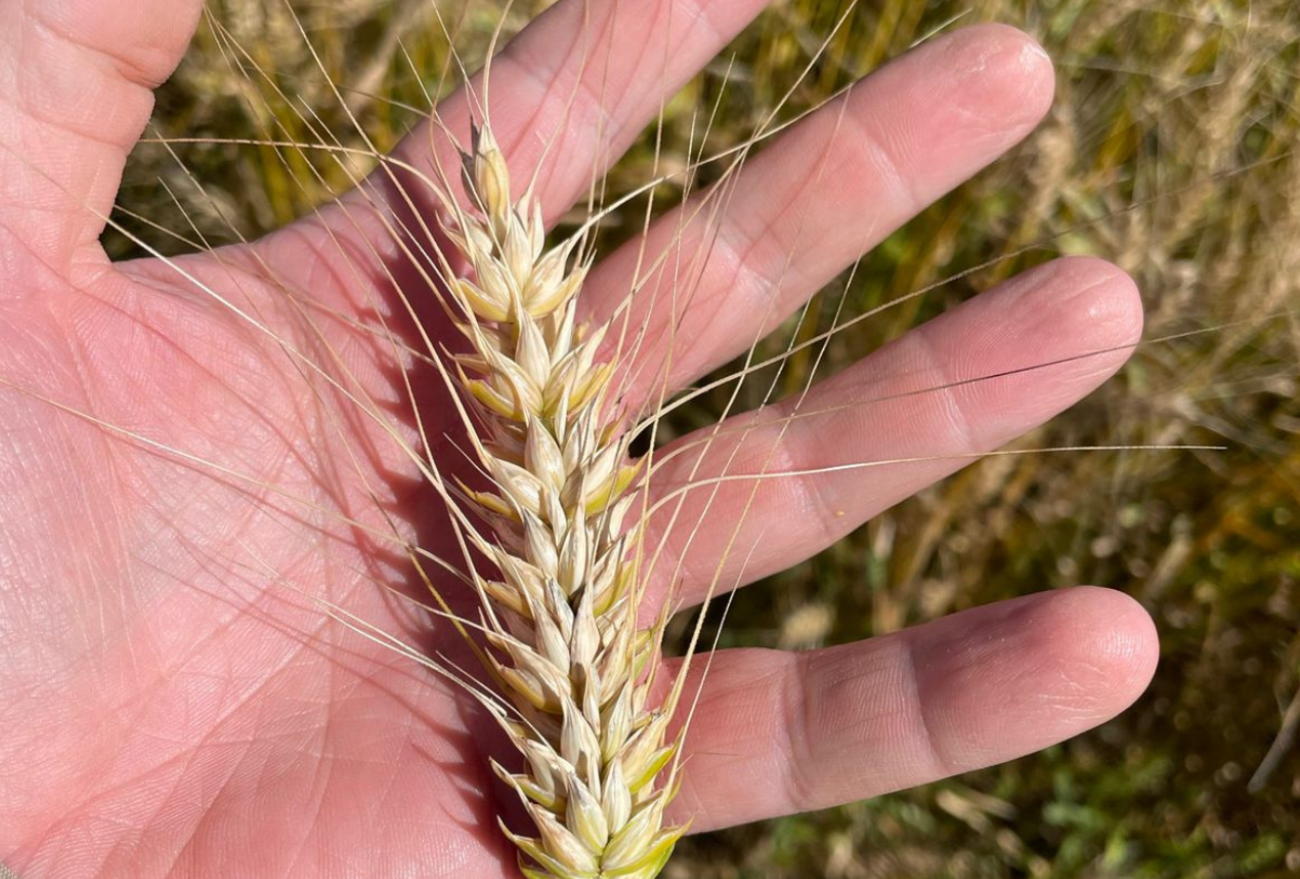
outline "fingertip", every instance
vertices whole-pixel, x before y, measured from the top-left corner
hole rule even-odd
[[[1117,265],[1100,258],[1085,256],[1067,256],[1056,260],[1056,287],[1065,289],[1073,312],[1073,323],[1094,348],[1128,348],[1126,356],[1141,337],[1144,323],[1144,307],[1139,289],[1133,278]]]
[[[1118,371],[1131,356],[1142,335],[1143,306],[1136,284],[1123,270],[1105,260],[1089,257],[1064,257],[1030,270],[953,313],[962,317],[957,324],[963,339],[960,374],[983,376],[1007,373],[1010,381],[1030,383],[1033,392],[1017,391],[1016,405],[1008,405],[1009,387],[1003,382],[980,382],[967,389],[973,411],[986,411],[985,446],[991,448],[1068,408]]]
[[[1001,762],[1069,739],[1115,717],[1134,702],[1146,688],[1154,672],[1158,649],[1153,623],[1141,605],[1120,592],[1094,587],[1079,587],[1041,593],[960,614],[932,626],[917,653],[930,659],[917,662],[918,688],[930,705],[929,719],[935,739],[947,742],[946,759],[955,772]]]
[[[961,80],[967,113],[988,119],[1001,128],[1012,122],[1027,129],[1037,124],[1047,113],[1055,94],[1055,72],[1050,56],[1036,40],[1026,33],[1008,25],[991,23],[971,26],[957,31],[948,37],[949,63]]]
[[[1150,614],[1137,600],[1118,590],[1092,586],[1080,586],[1050,594],[1062,619],[1075,635],[1067,641],[1071,652],[1058,659],[1061,665],[1083,670],[1093,679],[1082,683],[1102,696],[1095,705],[1099,722],[1110,719],[1130,706],[1144,693],[1155,673],[1159,656],[1158,634]]]
[[[1040,593],[1022,600],[1025,605],[1007,622],[1019,632],[1015,650],[1024,671],[1005,682],[1019,689],[1019,695],[1012,698],[1022,706],[1026,732],[1037,729],[1044,739],[1036,747],[1064,740],[1111,719],[1127,708],[1144,692],[1153,675],[1158,655],[1158,643],[1153,622],[1144,608],[1134,599],[1119,591],[1089,585]]]

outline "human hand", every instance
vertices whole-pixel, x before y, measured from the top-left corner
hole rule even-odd
[[[358,399],[403,412],[409,393],[373,313],[409,337],[399,293],[418,302],[419,274],[392,241],[390,222],[360,194],[253,245],[177,260],[110,265],[97,242],[127,153],[147,120],[150,88],[167,75],[186,45],[201,5],[191,0],[54,0],[0,12],[0,43],[10,56],[0,154],[0,393],[5,403],[0,534],[0,857],[26,879],[44,877],[513,875],[513,851],[495,828],[489,725],[465,698],[391,651],[331,621],[305,591],[433,651],[464,658],[455,633],[417,619],[380,586],[411,575],[390,527],[443,558],[458,555],[436,501],[380,422],[362,413]],[[751,650],[718,654],[688,738],[689,768],[676,810],[702,830],[870,796],[1023,755],[1106,720],[1138,695],[1156,660],[1152,625],[1137,605],[1116,592],[1081,589],[1026,597],[854,645],[801,654]],[[694,540],[668,533],[666,569],[686,572],[675,599],[689,606],[703,597],[726,551],[719,583],[748,582],[805,558],[879,511],[1065,408],[1120,366],[1122,353],[1069,359],[1136,341],[1141,309],[1128,278],[1098,261],[1065,260],[1017,278],[914,332],[812,390],[799,409],[827,414],[789,421],[778,403],[697,455],[684,454],[657,472],[657,493],[719,471],[797,470],[843,461],[930,460],[721,488]],[[873,76],[750,160],[713,226],[681,228],[670,219],[649,232],[649,250],[708,242],[709,257],[682,315],[665,304],[638,316],[652,340],[674,335],[669,381],[678,388],[747,347],[868,247],[1025,135],[1047,109],[1051,66],[1023,35],[983,26],[934,40]],[[494,67],[492,121],[512,166],[526,176],[550,145],[539,192],[552,217],[586,194],[593,163],[626,145],[659,108],[661,89],[694,73],[764,4],[755,0],[694,5],[565,1],[514,42]],[[408,361],[432,453],[454,469],[457,414],[438,404],[438,381]],[[609,315],[635,269],[635,251],[614,253],[587,282],[592,316]],[[430,137],[416,134],[399,151],[402,162],[431,169]],[[439,113],[453,131],[467,130],[467,99],[452,97]],[[347,377],[346,395],[306,363]],[[410,209],[382,176],[394,215]],[[601,42],[574,52],[583,26]],[[580,73],[600,80],[589,90],[572,87]],[[433,307],[426,322],[445,334]]]

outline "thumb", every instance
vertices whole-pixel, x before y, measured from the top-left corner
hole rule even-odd
[[[19,246],[60,272],[91,247],[102,256],[97,243],[119,187],[126,157],[145,127],[153,106],[152,90],[174,71],[196,26],[203,0],[29,0],[0,3],[0,253]]]

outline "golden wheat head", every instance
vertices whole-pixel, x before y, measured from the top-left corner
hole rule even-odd
[[[626,443],[605,402],[613,364],[596,362],[604,328],[590,330],[577,320],[577,297],[590,263],[576,254],[576,237],[546,249],[540,205],[530,192],[514,198],[504,157],[486,124],[474,133],[472,152],[464,156],[463,181],[473,209],[456,212],[446,231],[474,276],[453,278],[448,286],[470,351],[455,356],[456,376],[474,410],[476,457],[494,489],[483,491],[461,486],[469,503],[492,527],[493,538],[472,537],[499,573],[501,579],[472,578],[482,601],[490,671],[515,713],[494,712],[523,758],[524,772],[515,775],[494,761],[495,772],[519,795],[536,828],[534,837],[505,832],[520,850],[521,870],[531,879],[649,879],[659,873],[686,827],[664,827],[664,811],[677,786],[669,767],[677,748],[665,738],[676,696],[651,709],[654,661],[663,625],[637,628],[636,526],[625,529],[639,468],[626,462]]]

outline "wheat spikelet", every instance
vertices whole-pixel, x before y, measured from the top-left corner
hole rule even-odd
[[[521,870],[532,879],[650,878],[661,870],[686,827],[663,828],[664,810],[676,786],[670,765],[677,747],[665,738],[677,691],[656,709],[649,708],[662,623],[637,631],[636,526],[624,531],[639,468],[626,461],[626,444],[604,402],[614,365],[595,361],[605,330],[589,331],[577,321],[577,296],[591,261],[576,252],[576,236],[546,251],[540,204],[529,192],[514,201],[504,157],[487,126],[475,132],[472,153],[464,156],[464,185],[479,215],[458,211],[446,231],[473,270],[474,279],[456,278],[449,284],[471,351],[455,356],[456,374],[483,431],[474,448],[495,492],[461,487],[470,504],[492,525],[496,540],[471,537],[500,573],[500,580],[473,577],[483,602],[491,671],[518,717],[494,711],[524,759],[525,772],[513,775],[497,762],[492,768],[521,796],[537,834],[527,838],[503,829],[520,850]]]

